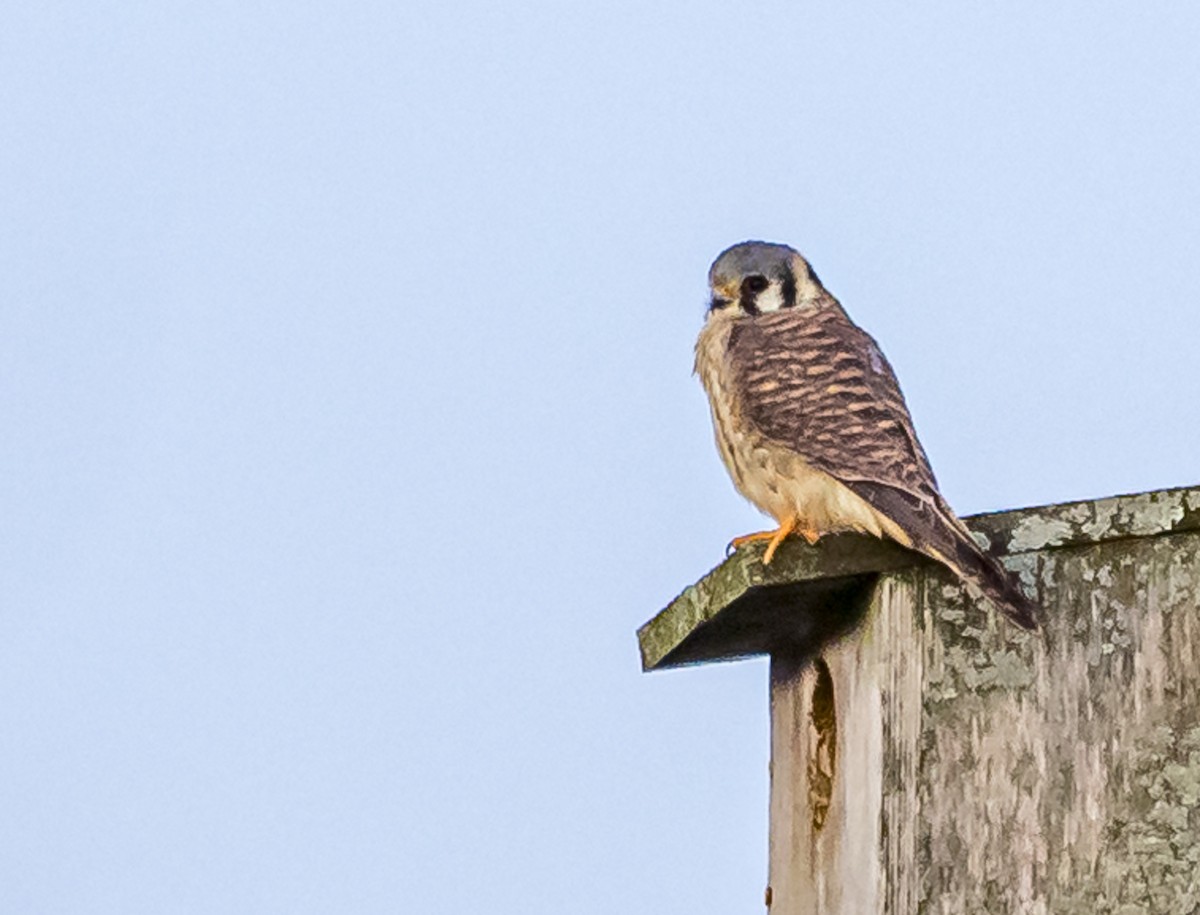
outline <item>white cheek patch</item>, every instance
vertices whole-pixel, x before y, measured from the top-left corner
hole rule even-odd
[[[777,311],[784,307],[784,299],[781,287],[778,283],[772,283],[768,288],[759,294],[755,300],[755,305],[760,313],[768,313]]]

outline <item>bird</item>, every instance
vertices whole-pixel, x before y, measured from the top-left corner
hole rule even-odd
[[[826,533],[853,531],[892,540],[941,564],[1025,629],[1037,629],[1037,608],[997,559],[983,551],[941,494],[892,367],[874,339],[854,323],[800,252],[785,244],[749,240],[724,250],[710,266],[708,310],[695,347],[695,371],[707,392],[719,454],[739,493],[776,522],[777,528],[733,539],[731,550],[766,540],[762,562],[769,565],[784,538],[795,534],[813,545]]]

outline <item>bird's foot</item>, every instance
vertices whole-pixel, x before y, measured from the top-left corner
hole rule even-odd
[[[728,544],[727,550],[727,554],[732,552],[748,544],[765,540],[769,541],[777,534],[776,530],[758,532],[736,537]]]
[[[776,530],[753,533],[735,538],[730,543],[726,553],[734,551],[747,544],[760,541],[769,541],[763,556],[763,564],[768,565],[772,560],[779,546],[789,534],[795,533],[801,536],[811,545],[816,544],[822,534],[814,529],[800,526],[797,518],[790,518],[782,522]]]

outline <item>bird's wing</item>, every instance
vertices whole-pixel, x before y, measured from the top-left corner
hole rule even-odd
[[[924,451],[918,441],[894,372],[873,339],[850,321],[838,304],[831,302],[814,313],[785,310],[737,322],[730,335],[728,353],[743,416],[765,437],[800,453],[810,463],[848,485],[855,481],[897,489],[920,501],[932,501],[938,487]]]
[[[914,548],[939,561],[976,586],[1025,627],[1033,625],[1032,606],[995,560],[984,554],[940,494],[932,469],[917,436],[894,372],[875,341],[852,322],[832,298],[815,312],[784,310],[739,321],[731,331],[727,352],[743,417],[766,438],[798,453],[811,465],[833,476],[911,536]]]

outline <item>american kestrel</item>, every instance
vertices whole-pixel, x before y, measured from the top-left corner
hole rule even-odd
[[[768,540],[762,562],[769,563],[783,539],[794,532],[814,544],[825,532],[856,531],[894,540],[941,563],[1025,628],[1036,628],[1035,607],[1000,564],[981,549],[941,495],[891,367],[873,338],[854,324],[799,252],[783,244],[747,242],[729,248],[714,261],[709,274],[711,299],[705,323],[697,341],[695,368],[708,394],[719,452],[739,492],[778,523],[778,529],[734,539],[735,548],[754,541]]]

